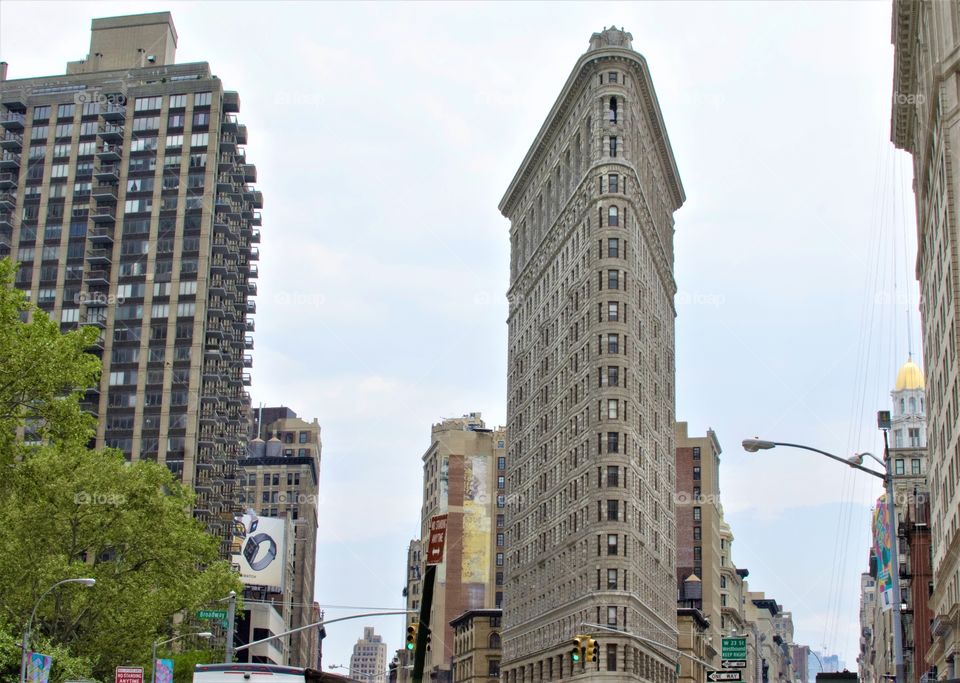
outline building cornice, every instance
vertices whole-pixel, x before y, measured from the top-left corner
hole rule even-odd
[[[915,106],[912,98],[897,96],[915,94],[915,61],[917,56],[915,52],[918,14],[920,3],[915,0],[894,0],[892,14],[891,41],[895,48],[893,90],[891,120],[891,141],[900,149],[912,151],[913,125],[912,111]]]
[[[589,67],[595,62],[607,59],[618,59],[632,64],[640,77],[638,81],[647,114],[653,127],[661,160],[670,172],[670,177],[666,179],[675,210],[683,204],[686,198],[653,85],[645,58],[631,49],[609,47],[587,51],[581,56],[571,73],[499,204],[499,210],[507,218],[516,204],[521,189],[525,187],[534,171],[547,153],[547,144],[563,124],[567,113],[575,101],[573,95],[592,73]]]

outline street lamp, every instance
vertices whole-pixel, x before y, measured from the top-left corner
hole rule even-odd
[[[32,624],[38,608],[44,597],[57,587],[69,583],[77,583],[86,587],[90,587],[96,584],[96,579],[92,578],[74,578],[59,581],[48,588],[40,597],[37,601],[32,611],[24,633],[22,645],[21,660],[20,683],[25,683],[28,657],[29,641]]]
[[[898,556],[893,482],[894,478],[888,444],[887,429],[881,425],[884,435],[884,448],[885,462],[870,453],[859,453],[845,459],[824,451],[805,445],[756,439],[743,439],[742,446],[748,453],[771,449],[777,446],[791,447],[815,452],[881,479],[885,484],[887,514],[890,524],[891,556],[892,626],[894,642],[894,655],[896,671],[895,683],[906,683],[904,666],[901,618],[901,597],[899,577]],[[869,457],[885,468],[883,474],[862,465],[864,457]]]
[[[182,634],[162,641],[154,641],[152,648],[152,653],[151,664],[152,668],[151,677],[151,683],[155,683],[155,678],[157,655],[157,650],[159,646],[169,643],[188,636],[195,636],[208,639],[213,637],[213,633],[208,631],[203,632]]]

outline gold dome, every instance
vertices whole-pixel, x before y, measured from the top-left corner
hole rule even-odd
[[[925,387],[923,372],[912,360],[908,360],[899,370],[896,379],[895,391],[907,390],[924,389]]]

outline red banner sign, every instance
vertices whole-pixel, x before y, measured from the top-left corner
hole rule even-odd
[[[426,565],[433,565],[440,564],[443,560],[446,530],[447,524],[447,514],[436,516],[431,518],[429,530],[429,539]]]

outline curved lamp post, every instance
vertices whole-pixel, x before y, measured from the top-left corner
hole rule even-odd
[[[70,583],[77,583],[87,587],[95,585],[97,579],[91,578],[74,578],[59,581],[48,588],[38,599],[32,611],[24,633],[22,645],[20,679],[20,683],[25,683],[27,667],[29,647],[29,641],[33,622],[38,608],[44,597],[56,588],[62,585]]]
[[[859,453],[845,459],[822,450],[805,445],[756,439],[746,439],[741,443],[745,451],[752,452],[771,449],[777,446],[791,447],[815,452],[881,479],[885,483],[887,515],[890,523],[891,557],[892,625],[894,643],[895,675],[895,683],[906,683],[903,650],[901,618],[901,599],[899,575],[895,508],[894,503],[893,474],[887,439],[887,432],[884,428],[885,463],[869,452]],[[862,466],[865,457],[869,457],[885,468],[883,473]]]
[[[202,632],[182,634],[162,641],[154,641],[152,648],[152,652],[151,665],[152,669],[151,676],[151,683],[155,683],[155,679],[157,655],[157,650],[159,646],[170,643],[182,638],[190,636],[195,636],[208,639],[213,637],[213,633],[208,631]]]

